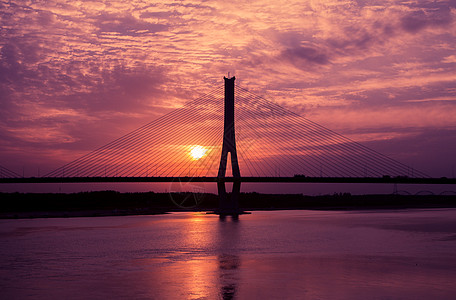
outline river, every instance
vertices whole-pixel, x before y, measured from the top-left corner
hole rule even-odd
[[[146,216],[0,220],[0,289],[1,299],[292,299],[454,299],[456,292],[456,209],[417,209],[413,210],[353,211],[256,211],[249,215],[242,215],[238,221],[228,218],[222,222],[216,215],[188,212]]]

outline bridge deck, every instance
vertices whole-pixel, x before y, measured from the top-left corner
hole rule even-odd
[[[18,178],[0,178],[0,183],[98,183],[102,183],[151,182],[205,182],[232,182],[237,181],[255,183],[263,183],[267,182],[272,183],[390,183],[413,184],[456,184],[456,178],[422,178],[400,177],[313,177],[297,176],[295,177],[243,177],[239,178],[229,177],[224,178],[212,177],[40,177]]]

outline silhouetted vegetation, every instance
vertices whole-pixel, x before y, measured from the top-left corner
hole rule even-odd
[[[69,194],[23,193],[0,193],[0,218],[51,217],[96,216],[142,214],[155,214],[175,211],[192,210],[196,211],[213,210],[218,207],[218,196],[214,194],[201,193],[195,194],[187,192],[179,193],[123,193],[112,191],[101,191],[99,192],[85,192]],[[333,209],[341,210],[399,208],[423,208],[456,207],[456,196],[432,195],[352,195],[347,193],[317,196],[308,196],[300,194],[275,194],[241,193],[240,198],[240,206],[247,210],[303,209]]]
[[[395,195],[389,194],[367,195],[352,195],[348,193],[337,193],[332,195],[310,196],[299,194],[272,194],[242,193],[240,202],[243,208],[248,209],[254,209],[258,208],[269,209],[338,209],[336,210],[351,209],[392,208],[421,208],[444,207],[456,207],[456,196],[438,195]]]

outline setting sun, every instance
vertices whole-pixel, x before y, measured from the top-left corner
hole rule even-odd
[[[203,157],[206,153],[208,149],[205,148],[201,146],[197,145],[198,146],[193,146],[190,152],[191,157],[195,160],[197,160]]]

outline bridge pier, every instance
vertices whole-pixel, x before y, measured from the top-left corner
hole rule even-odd
[[[241,182],[240,178],[241,178],[236,149],[235,130],[234,107],[234,86],[235,76],[228,78],[224,77],[225,82],[224,127],[224,131],[222,149],[217,183],[219,198],[219,209],[214,212],[222,218],[230,214],[233,218],[237,218],[239,214],[245,213],[239,209],[239,201]],[[234,179],[233,186],[231,194],[227,194],[224,180],[226,173],[226,169],[228,158],[228,153],[230,153],[231,164],[232,168],[232,175]]]
[[[240,193],[241,181],[236,179],[233,183],[232,191],[229,195],[226,191],[225,182],[220,179],[217,183],[219,198],[219,208],[216,212],[220,217],[224,217],[229,215],[235,217],[236,217],[240,214],[246,213],[239,209],[239,197]]]

